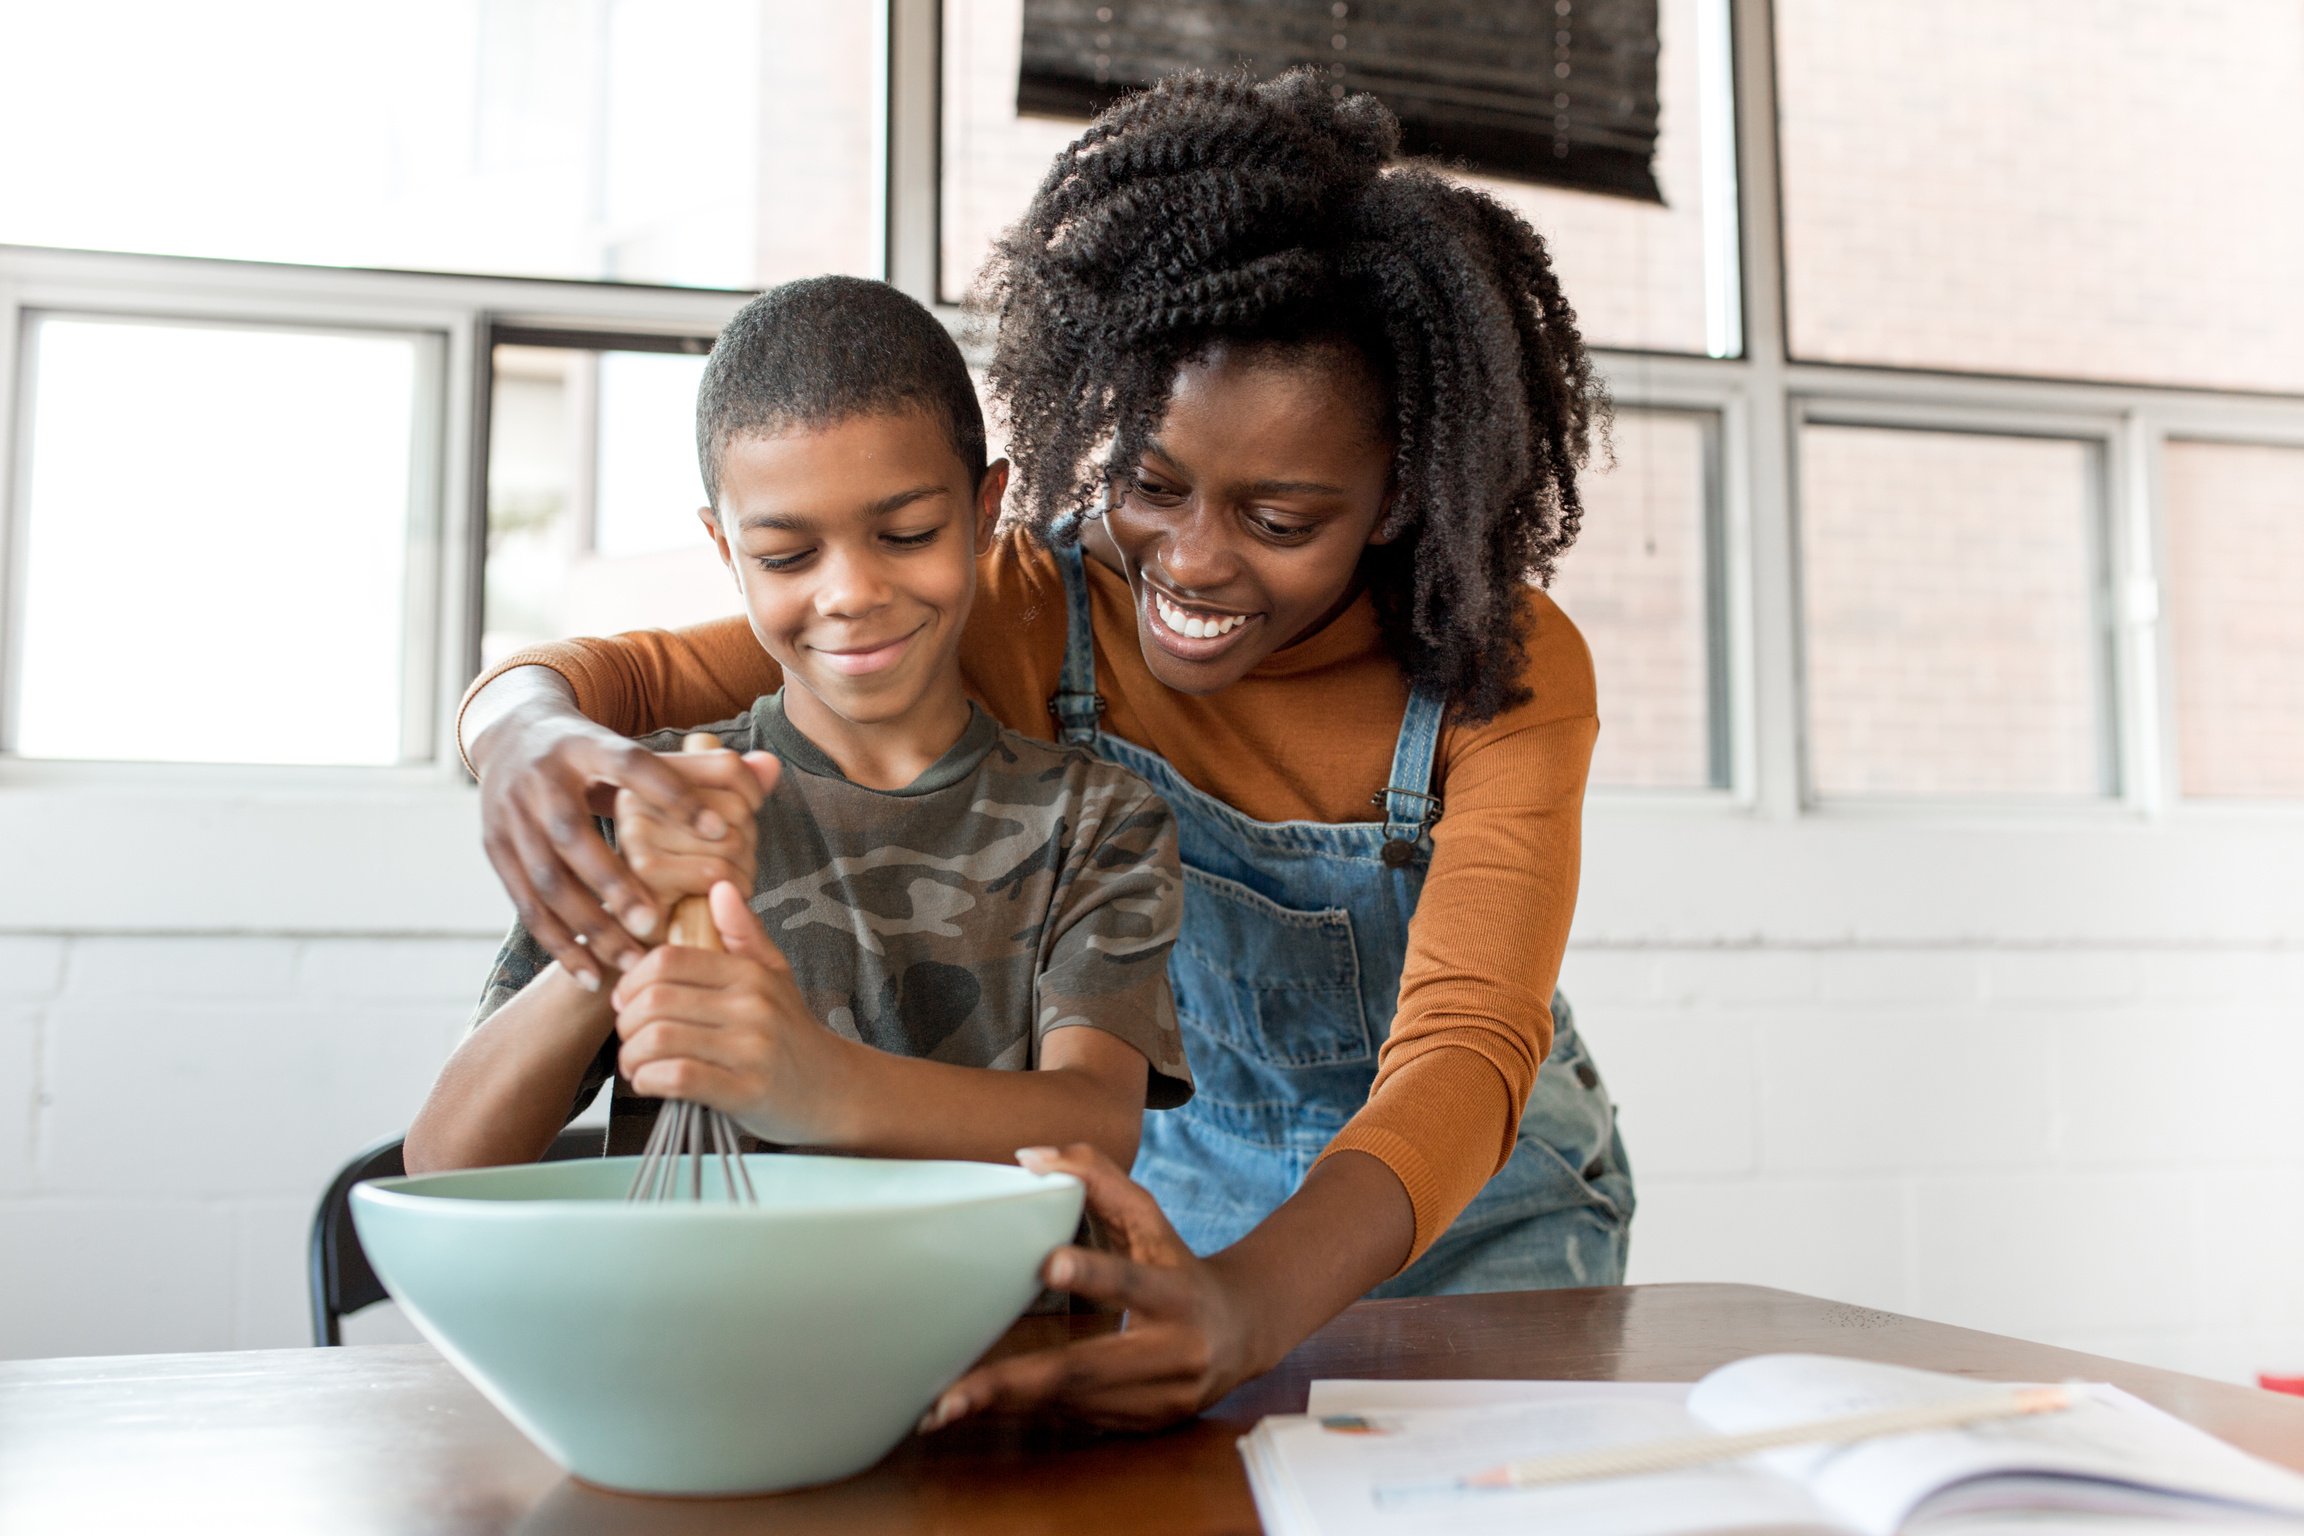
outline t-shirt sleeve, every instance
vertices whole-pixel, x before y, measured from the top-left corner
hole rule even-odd
[[[469,1027],[476,1029],[539,976],[552,959],[522,925],[514,923],[490,971]],[[612,1030],[587,1067],[562,1122],[566,1125],[589,1106],[614,1075],[619,1038]]]
[[[642,630],[606,637],[566,640],[519,651],[484,673],[467,691],[458,711],[458,745],[463,751],[463,711],[480,688],[509,669],[524,665],[542,665],[559,674],[572,687],[579,710],[594,720],[625,735],[636,736],[732,717],[781,685],[781,669],[762,649],[744,618],[739,616],[675,630]]]
[[[1139,1049],[1148,1064],[1146,1107],[1171,1108],[1190,1098],[1192,1085],[1166,967],[1181,919],[1182,890],[1173,817],[1166,804],[1135,776],[1100,765],[1085,776],[1075,832],[1059,880],[1036,990],[1035,1048],[1051,1031],[1074,1026],[1095,1027]]]
[[[1536,698],[1480,727],[1451,728],[1444,737],[1443,813],[1433,829],[1434,856],[1409,931],[1399,1002],[1368,1100],[1322,1155],[1353,1149],[1380,1158],[1403,1180],[1416,1216],[1411,1262],[1437,1239],[1514,1151],[1519,1116],[1551,1045],[1550,997],[1562,963],[1579,880],[1582,803],[1597,727],[1589,654],[1565,615],[1535,593],[1529,676]]]

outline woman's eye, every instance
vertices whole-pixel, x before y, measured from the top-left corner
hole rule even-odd
[[[1315,525],[1294,522],[1261,514],[1251,514],[1250,519],[1259,532],[1276,539],[1295,539],[1310,533]]]
[[[914,533],[890,533],[883,536],[887,543],[900,548],[916,548],[923,547],[933,542],[941,532],[941,528],[933,528]]]
[[[1148,499],[1165,500],[1177,498],[1181,493],[1165,485],[1139,475],[1133,479],[1133,489],[1135,493]]]

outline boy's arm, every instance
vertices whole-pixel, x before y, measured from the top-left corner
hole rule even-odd
[[[541,966],[541,954],[524,933],[515,934],[490,981],[482,1018],[449,1060],[407,1133],[403,1154],[410,1173],[534,1162],[606,1076],[595,1069],[603,1044],[612,1037],[614,1017],[604,994],[584,989],[556,964]],[[510,989],[513,995],[491,1008]]]
[[[963,1066],[895,1055],[834,1033],[813,1016],[788,967],[733,883],[714,887],[709,904],[725,950],[662,946],[620,980],[612,996],[621,1046],[617,1066],[640,1095],[687,1099],[726,1112],[756,1137],[786,1146],[874,1155],[1010,1162],[1018,1146],[1052,1133],[1078,1136],[1117,1158],[1132,1158],[1147,1075],[1146,1059],[1133,1045],[1091,1029],[1066,1030],[1048,1045],[1041,1070],[1021,1071]]]
[[[1191,1091],[1165,972],[1180,915],[1181,892],[1170,813],[1138,781],[1116,777],[1079,801],[1074,843],[1060,872],[1052,932],[1037,979],[1036,1071],[1009,1071],[902,1057],[835,1034],[814,1018],[781,956],[733,885],[715,887],[710,901],[725,953],[662,947],[623,979],[614,992],[623,1071],[642,1094],[688,1098],[728,1112],[757,1136],[779,1143],[877,1155],[1010,1161],[1018,1147],[1055,1141],[1088,1142],[1123,1167],[1133,1160],[1143,1107],[1178,1103]]]
[[[1170,1107],[1189,1097],[1191,1085],[1167,974],[1167,960],[1181,921],[1181,883],[1172,815],[1164,803],[1135,777],[1099,766],[1075,777],[1064,812],[1073,834],[1058,875],[1035,984],[1034,1071],[1005,1073],[888,1056],[873,1065],[878,1083],[833,1098],[860,1119],[842,1133],[893,1155],[950,1156],[1009,1162],[1018,1147],[1087,1141],[1124,1168],[1134,1161],[1144,1107]]]

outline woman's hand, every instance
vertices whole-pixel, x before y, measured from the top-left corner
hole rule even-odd
[[[641,961],[644,940],[661,933],[666,911],[602,838],[592,816],[609,812],[615,791],[624,788],[707,838],[725,835],[728,826],[661,757],[578,713],[565,682],[546,668],[528,666],[504,673],[475,695],[466,712],[471,757],[479,775],[484,848],[528,932],[579,982],[597,990],[605,967],[622,968]],[[715,758],[733,790],[737,774],[751,772],[732,755]]]
[[[688,1100],[725,1112],[756,1137],[783,1144],[827,1144],[837,1136],[839,1108],[853,1097],[840,1080],[844,1056],[856,1047],[824,1027],[811,1012],[785,958],[765,933],[736,886],[724,882],[710,888],[709,903],[725,952],[664,944],[622,977],[611,994],[620,1038],[618,1068],[640,1094]]]
[[[1271,1364],[1255,1350],[1247,1291],[1215,1261],[1197,1258],[1177,1235],[1151,1194],[1090,1145],[1019,1150],[1017,1161],[1034,1172],[1066,1172],[1083,1180],[1089,1208],[1102,1220],[1118,1252],[1068,1246],[1051,1255],[1042,1272],[1046,1284],[1127,1312],[1122,1331],[981,1366],[948,1389],[920,1423],[925,1432],[982,1411],[1054,1410],[1094,1425],[1125,1430],[1154,1430],[1198,1412]]]

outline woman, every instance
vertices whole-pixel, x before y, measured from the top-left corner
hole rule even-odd
[[[967,686],[1003,723],[1076,742],[1145,776],[1177,812],[1189,894],[1172,972],[1198,1089],[1191,1105],[1148,1117],[1134,1182],[1088,1151],[1029,1150],[1026,1162],[1078,1173],[1119,1240],[1114,1252],[1060,1251],[1048,1281],[1130,1312],[1126,1332],[978,1370],[945,1395],[932,1424],[995,1405],[1058,1404],[1098,1422],[1150,1427],[1206,1406],[1359,1296],[1618,1282],[1633,1194],[1605,1090],[1552,991],[1573,910],[1583,785],[1597,726],[1588,653],[1540,589],[1578,529],[1577,471],[1606,407],[1539,237],[1501,205],[1424,170],[1394,165],[1397,125],[1379,105],[1301,72],[1261,86],[1198,77],[1168,82],[1107,111],[1062,156],[987,268],[981,301],[999,325],[989,386],[1008,417],[1019,489],[962,642]],[[574,706],[624,733],[728,715],[776,683],[739,619],[686,631],[548,647],[479,686],[467,707],[490,853],[531,930],[569,964],[622,963],[657,917],[586,821],[584,797],[616,784],[676,807],[681,784]]]

